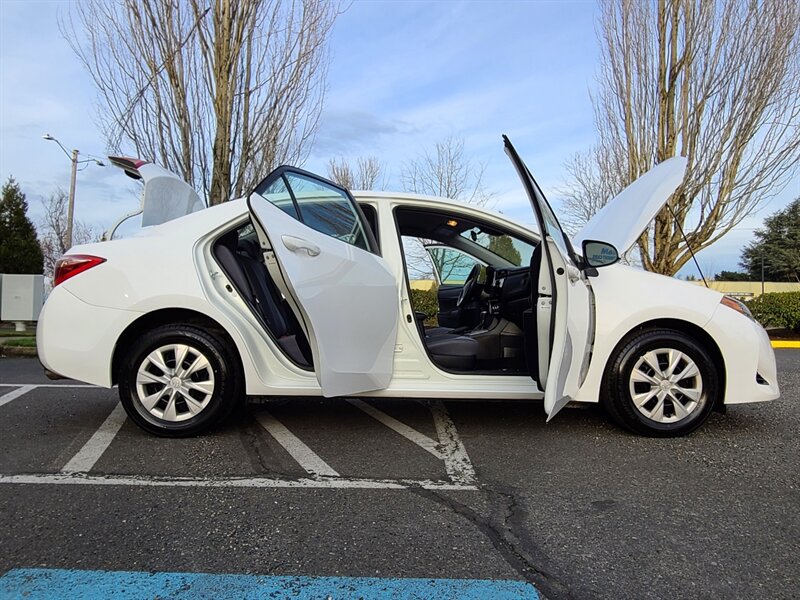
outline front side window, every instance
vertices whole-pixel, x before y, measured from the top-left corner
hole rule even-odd
[[[456,249],[444,246],[428,246],[426,248],[431,258],[431,262],[439,277],[441,284],[446,285],[463,285],[472,269],[476,264],[480,264],[476,259]]]

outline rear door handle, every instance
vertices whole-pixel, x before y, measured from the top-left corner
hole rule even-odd
[[[302,238],[289,235],[283,235],[281,238],[284,245],[287,249],[295,253],[297,253],[302,250],[306,252],[308,256],[315,257],[319,255],[321,251],[318,246]]]

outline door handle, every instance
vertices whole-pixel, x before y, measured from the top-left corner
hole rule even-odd
[[[309,256],[314,257],[319,255],[321,251],[318,246],[302,238],[289,235],[283,235],[281,238],[285,247],[289,250],[296,253],[302,250],[304,250]]]

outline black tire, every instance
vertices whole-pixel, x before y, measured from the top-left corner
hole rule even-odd
[[[224,421],[235,408],[243,402],[240,369],[231,349],[226,343],[208,331],[189,325],[176,324],[159,326],[137,338],[121,363],[118,379],[120,399],[130,419],[145,431],[162,437],[185,437],[199,434]],[[184,367],[200,354],[208,363],[201,371],[186,378],[200,377],[193,381],[211,386],[211,393],[199,394],[202,398],[202,408],[193,405],[198,414],[191,415],[189,404],[177,390],[173,395],[176,399],[172,409],[176,414],[175,419],[161,418],[156,414],[168,404],[166,399],[172,389],[161,383],[144,384],[155,388],[141,387],[144,395],[155,389],[153,397],[159,393],[163,394],[153,412],[147,409],[140,399],[137,374],[151,353],[172,344],[180,344],[190,347]],[[175,359],[170,365],[167,351],[164,366],[175,368]],[[148,367],[156,376],[161,371],[156,367]],[[167,373],[160,376],[165,379],[178,379]],[[158,392],[158,387],[164,385],[164,392]],[[169,414],[162,410],[163,415]]]
[[[683,332],[669,329],[647,329],[630,336],[618,345],[607,364],[603,385],[601,400],[608,413],[617,423],[638,434],[653,437],[676,437],[688,434],[698,428],[707,420],[719,396],[719,379],[714,361],[704,346]],[[644,377],[661,379],[665,371],[658,373],[649,367],[649,362],[640,363],[648,352],[654,351],[650,358],[657,357],[660,366],[666,365],[666,351],[670,349],[677,350],[694,363],[699,377],[690,377],[679,381],[684,387],[700,391],[696,400],[673,389],[666,394],[660,416],[657,409],[659,401],[658,395],[643,403],[641,411],[635,404],[631,389],[640,394],[639,398],[646,398],[651,392],[660,390],[655,383],[632,381],[633,370],[639,364],[638,370],[645,375],[636,374],[634,380]],[[681,374],[689,363],[684,360],[674,371]],[[687,406],[692,407],[685,416],[678,413],[680,407],[685,411]],[[657,418],[649,418],[643,411],[652,413]],[[675,402],[681,402],[677,408]]]

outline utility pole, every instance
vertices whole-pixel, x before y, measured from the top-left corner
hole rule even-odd
[[[66,232],[65,249],[70,249],[73,244],[73,230],[74,204],[76,183],[78,160],[79,151],[76,149],[72,150],[71,160],[72,166],[68,205],[67,226]]]
[[[71,174],[68,204],[67,224],[66,228],[65,237],[62,241],[65,251],[70,249],[73,244],[73,230],[74,208],[76,184],[78,165],[93,162],[98,166],[102,167],[106,166],[102,161],[91,156],[83,160],[78,160],[79,152],[77,149],[73,149],[70,154],[60,141],[49,134],[45,134],[41,137],[47,141],[52,141],[56,142],[63,152],[71,161]]]
[[[761,251],[761,294],[763,295],[765,292],[765,287],[764,264],[764,250],[762,246]]]

